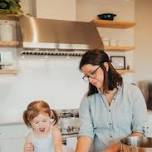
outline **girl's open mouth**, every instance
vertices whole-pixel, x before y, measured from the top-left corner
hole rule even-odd
[[[40,133],[41,132],[45,132],[45,128],[39,128]]]

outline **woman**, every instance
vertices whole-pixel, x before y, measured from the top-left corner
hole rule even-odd
[[[96,152],[116,152],[120,150],[120,146],[119,142],[121,138],[131,135],[132,136],[143,136],[143,125],[145,121],[145,117],[147,112],[145,103],[144,98],[142,94],[138,88],[134,85],[124,83],[120,74],[115,70],[110,61],[108,55],[104,51],[100,50],[92,50],[85,53],[82,57],[79,67],[83,74],[84,74],[83,79],[89,83],[89,89],[87,94],[84,98],[80,105],[80,130],[77,145],[76,152],[89,152],[87,151]]]

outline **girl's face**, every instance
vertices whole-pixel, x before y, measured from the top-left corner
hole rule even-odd
[[[84,78],[83,76],[84,79],[89,81],[89,83],[90,83],[98,89],[102,89],[103,87],[104,75],[103,71],[99,65],[95,65],[87,64],[85,65],[81,68],[81,69],[84,74]]]
[[[35,133],[39,135],[48,133],[50,130],[50,128],[51,124],[49,115],[46,113],[42,113],[38,114],[31,122],[31,125]]]

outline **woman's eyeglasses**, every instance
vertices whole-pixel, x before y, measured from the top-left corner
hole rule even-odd
[[[97,71],[101,66],[98,66],[97,68],[88,75],[84,75],[82,78],[83,80],[88,82],[90,78],[94,79]]]

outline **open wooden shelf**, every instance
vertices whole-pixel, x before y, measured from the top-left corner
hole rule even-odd
[[[17,74],[17,69],[0,69],[0,74]]]
[[[134,71],[133,70],[129,70],[126,69],[122,70],[117,70],[117,72],[121,74],[121,75],[129,73],[134,73]]]
[[[135,49],[135,47],[133,46],[104,46],[104,49],[107,51],[123,51],[123,52],[127,51],[131,51]]]
[[[96,25],[98,27],[113,28],[123,28],[121,29],[129,28],[135,26],[135,22],[123,21],[110,21],[98,19],[94,19],[93,21]]]
[[[19,43],[18,41],[0,41],[0,47],[16,47],[20,44]]]
[[[19,16],[20,16],[22,15],[12,14],[0,14],[0,20],[18,20]]]

